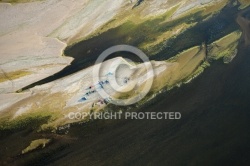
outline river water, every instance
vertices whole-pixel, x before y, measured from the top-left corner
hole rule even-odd
[[[136,111],[141,112],[181,112],[182,116],[181,120],[97,120],[85,124],[72,126],[69,135],[77,139],[70,143],[59,152],[45,158],[41,157],[38,160],[30,162],[43,164],[50,163],[64,165],[171,165],[242,165],[249,165],[250,145],[250,105],[249,101],[250,97],[250,48],[246,46],[242,41],[239,46],[239,52],[235,59],[229,64],[225,64],[221,61],[213,62],[210,68],[206,69],[205,72],[191,83],[174,90],[161,94],[148,104]]]
[[[238,55],[230,65],[226,65],[221,62],[216,62],[199,77],[191,83],[168,93],[161,94],[151,105],[143,108],[138,111],[147,112],[170,112],[174,111],[183,113],[181,120],[100,120],[91,122],[86,124],[73,126],[70,131],[70,136],[79,138],[64,150],[49,158],[49,162],[53,161],[57,164],[63,165],[76,164],[82,163],[86,165],[229,165],[249,165],[250,143],[250,106],[249,102],[250,94],[250,48],[240,47]]]
[[[30,155],[10,159],[12,164],[36,165],[89,165],[181,165],[249,165],[250,145],[250,79],[250,47],[241,42],[238,49],[238,54],[230,64],[225,64],[221,61],[216,61],[201,75],[190,83],[176,89],[160,94],[152,101],[145,106],[138,109],[137,112],[181,112],[182,116],[181,120],[124,120],[97,120],[82,124],[73,125],[69,131],[68,135],[70,141],[62,141],[59,139],[47,149],[34,152]],[[30,133],[23,133],[16,136],[18,138],[24,137]]]

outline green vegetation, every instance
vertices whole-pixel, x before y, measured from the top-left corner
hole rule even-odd
[[[241,33],[240,31],[236,31],[216,41],[210,45],[208,47],[208,58],[213,60],[217,60],[223,58],[224,62],[227,63],[228,63],[233,59],[237,52],[237,48],[239,39],[240,39]]]
[[[77,41],[92,43],[97,43],[101,40],[108,45],[114,45],[118,39],[120,43],[128,44],[136,46],[143,50],[148,56],[151,56],[157,54],[168,40],[173,39],[178,35],[182,33],[199,22],[206,19],[211,16],[211,13],[218,12],[224,5],[215,6],[214,4],[210,6],[197,8],[193,9],[178,16],[174,18],[172,17],[179,7],[179,4],[169,9],[167,12],[157,16],[153,16],[142,18],[140,18],[140,11],[135,10],[133,15],[127,12],[119,14],[117,17],[101,27],[92,34],[83,40],[84,39],[77,39]]]
[[[196,8],[193,10],[184,13],[180,16],[172,20],[171,17],[178,8],[178,5],[172,8],[168,11],[160,16],[148,18],[144,20],[135,17],[124,19],[120,25],[116,26],[117,22],[116,19],[112,20],[100,29],[97,32],[85,41],[88,42],[97,43],[94,41],[110,42],[112,40],[118,39],[124,43],[138,46],[147,53],[151,55],[158,53],[166,41],[172,39],[198,22],[210,17],[212,12],[217,12],[223,7],[225,3],[220,4],[222,5],[214,6],[209,6],[205,8]],[[174,87],[179,86],[183,83],[187,83],[202,73],[209,64],[205,59],[205,50],[200,46],[196,46],[184,51],[168,60],[166,62],[174,64],[169,70],[159,75],[154,82],[153,88],[149,95],[137,104],[142,105],[153,98],[156,92],[158,92],[164,87],[168,90]],[[56,113],[50,110],[61,110],[64,106],[62,94],[45,99],[41,99],[40,103],[45,103],[40,110],[32,108],[30,111],[14,119],[8,119],[0,120],[0,131],[12,131],[21,130],[29,127],[33,129],[51,129],[66,122],[60,120],[61,113]],[[239,32],[234,32],[211,44],[208,51],[209,53],[208,58],[217,60],[223,57],[227,61],[229,61],[235,52],[240,34]],[[30,71],[17,71],[0,75],[0,83],[11,79],[16,79],[30,74]],[[41,146],[44,146],[48,140],[38,140],[33,142],[22,152],[26,153]],[[122,94],[118,94],[118,98],[125,99],[137,94],[135,93],[124,93]],[[182,41],[178,41],[180,45],[182,44]],[[109,28],[102,28],[106,26]],[[43,106],[47,104],[47,107]]]
[[[0,131],[4,132],[13,131],[17,131],[22,130],[28,128],[34,129],[34,130],[39,128],[40,126],[41,125],[48,122],[48,121],[52,119],[53,113],[45,111],[42,112],[38,111],[40,112],[29,113],[21,115],[14,119],[6,118],[0,120]]]

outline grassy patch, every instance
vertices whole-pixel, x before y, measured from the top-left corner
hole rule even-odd
[[[210,45],[209,44],[208,51],[208,58],[213,60],[217,60],[223,58],[224,58],[225,61],[228,61],[231,57],[235,55],[235,52],[237,49],[239,38],[240,40],[241,33],[240,31],[236,31],[214,42]]]
[[[196,8],[182,14],[176,18],[172,18],[173,14],[175,13],[179,6],[180,5],[176,5],[161,15],[142,18],[140,18],[140,11],[133,11],[135,14],[121,13],[117,18],[112,20],[97,30],[86,38],[80,43],[98,43],[98,41],[102,40],[102,43],[106,43],[106,45],[113,45],[119,43],[127,44],[137,46],[150,56],[150,55],[158,53],[167,40],[174,37],[194,25],[198,22],[208,17],[208,15],[203,15],[205,8]]]
[[[22,101],[20,104],[15,106],[6,112],[5,116],[2,116],[0,120],[0,132],[7,133],[12,133],[12,132],[24,130],[24,129],[41,130],[41,126],[48,123],[52,123],[56,119],[60,118],[60,112],[59,114],[56,108],[55,109],[50,105],[56,104],[57,108],[57,104],[56,100],[49,99],[47,99],[51,101],[48,103],[44,100],[39,97],[33,97],[31,98],[25,100],[27,101]],[[15,113],[19,110],[20,106],[24,105],[24,104],[28,105],[30,103],[36,103],[39,99],[39,102],[43,103],[40,107],[35,104],[28,110],[20,115],[15,117]]]
[[[10,132],[19,131],[27,128],[36,129],[42,124],[45,123],[47,123],[51,117],[51,115],[50,114],[45,112],[46,113],[32,113],[25,115],[20,116],[15,119],[12,120],[8,119],[1,120],[0,125],[0,131],[3,132]]]

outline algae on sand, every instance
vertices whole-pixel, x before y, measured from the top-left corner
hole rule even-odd
[[[239,31],[235,31],[218,40],[214,42],[208,46],[208,59],[217,60],[223,58],[224,63],[228,63],[234,58],[237,53],[237,49],[238,43],[242,33]]]
[[[26,147],[23,151],[22,149],[22,154],[24,154],[32,151],[39,148],[39,147],[44,148],[47,144],[51,142],[51,140],[49,139],[39,139],[32,141],[28,147]]]
[[[3,73],[0,73],[0,84],[1,82],[10,81],[16,79],[32,74],[30,71],[22,70],[20,71],[16,71],[5,73],[1,72]]]

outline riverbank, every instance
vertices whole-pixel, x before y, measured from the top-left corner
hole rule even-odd
[[[106,99],[99,96],[99,94],[89,98],[90,93],[86,90],[89,86],[97,84],[97,82],[91,82],[93,76],[91,75],[93,67],[89,67],[78,72],[55,81],[30,89],[24,93],[19,94],[19,98],[23,94],[23,98],[16,100],[15,94],[12,101],[5,98],[7,102],[2,106],[2,121],[4,121],[2,127],[4,130],[5,120],[4,119],[18,121],[17,117],[29,118],[29,114],[35,112],[42,117],[48,117],[43,112],[51,113],[51,121],[41,126],[40,130],[55,130],[58,126],[76,122],[74,121],[68,121],[67,116],[68,113],[74,111],[100,111],[105,107],[106,103],[102,104]],[[188,49],[166,61],[158,62],[151,61],[156,73],[154,78],[154,82],[151,88],[149,96],[148,96],[138,104],[142,104],[153,97],[157,93],[163,89],[167,89],[169,90],[175,87],[179,87],[184,83],[188,83],[199,75],[208,67],[211,60],[217,60],[223,57],[225,61],[229,62],[237,55],[237,47],[240,36],[240,32],[234,32],[213,43],[206,45],[205,43]],[[115,92],[107,91],[118,98],[131,97],[137,93],[119,94],[115,94]],[[126,76],[126,72],[121,72],[124,78],[116,78],[117,80],[126,78],[124,77],[130,78],[132,74]],[[141,74],[145,74],[144,69],[140,67],[144,64],[136,66],[141,69]],[[107,68],[103,72],[103,76],[107,75],[109,72]],[[111,63],[116,59],[110,59],[107,65]],[[225,24],[215,24],[217,28]],[[216,33],[208,33],[207,35],[216,35]],[[95,89],[91,90],[96,94],[98,94]],[[229,28],[230,33],[232,29]],[[228,10],[222,10],[227,12]],[[107,89],[111,89],[108,86]],[[138,89],[134,91],[140,91]],[[82,102],[86,100],[88,102]],[[204,39],[200,40],[203,42]],[[105,82],[106,80],[101,80]],[[132,82],[136,80],[131,80]]]
[[[88,123],[83,127],[78,130],[76,129],[79,125],[78,123],[86,122],[87,118],[82,121],[77,120],[71,121],[67,118],[68,112],[85,111],[89,112],[94,111],[120,111],[120,107],[109,104],[107,105],[105,98],[101,98],[96,91],[103,88],[116,97],[121,99],[135,95],[137,93],[119,94],[109,91],[107,76],[110,74],[108,69],[102,70],[102,76],[101,83],[92,81],[93,66],[90,64],[85,64],[85,62],[94,62],[91,56],[97,53],[113,42],[116,43],[119,39],[136,44],[143,48],[150,46],[150,42],[154,46],[164,45],[163,41],[167,41],[166,43],[174,41],[164,37],[174,35],[176,45],[180,45],[185,47],[172,48],[172,50],[162,46],[163,50],[159,49],[156,54],[149,54],[156,59],[161,57],[161,61],[151,61],[155,72],[153,85],[147,97],[136,105],[126,107],[121,110],[137,110],[149,105],[149,109],[155,109],[155,111],[163,109],[165,105],[161,107],[155,107],[153,103],[159,101],[160,104],[167,101],[159,100],[159,96],[170,94],[179,93],[183,88],[191,86],[195,90],[194,94],[198,94],[203,92],[208,89],[207,94],[210,90],[216,95],[216,88],[210,87],[209,89],[207,83],[204,90],[201,87],[199,92],[192,84],[196,79],[200,80],[200,77],[209,82],[208,78],[215,76],[218,82],[223,72],[220,72],[220,75],[216,75],[218,69],[224,68],[223,71],[227,70],[231,64],[235,64],[234,60],[239,58],[237,56],[237,49],[241,34],[234,25],[234,23],[228,23],[227,21],[232,19],[234,15],[229,15],[226,10],[222,16],[230,17],[230,19],[226,19],[220,22],[207,21],[211,24],[205,34],[205,38],[198,38],[195,34],[201,34],[194,31],[198,29],[200,24],[196,24],[197,19],[209,19],[209,17],[201,17],[200,11],[197,12],[185,13],[183,18],[179,20],[170,27],[177,28],[171,31],[164,29],[154,29],[153,32],[152,36],[154,40],[141,38],[141,35],[148,36],[137,29],[142,28],[142,32],[149,29],[155,24],[163,23],[164,26],[171,22],[164,22],[167,17],[162,18],[156,17],[140,24],[130,23],[120,24],[123,25],[117,28],[109,30],[105,28],[101,34],[97,34],[93,33],[90,38],[76,45],[75,55],[82,59],[76,66],[75,61],[80,59],[75,59],[74,63],[72,70],[62,71],[61,75],[52,76],[54,80],[51,82],[47,81],[46,84],[36,86],[25,91],[20,91],[20,93],[4,94],[1,97],[1,109],[0,113],[1,117],[0,131],[2,141],[3,139],[6,145],[13,140],[16,140],[15,135],[20,135],[24,136],[22,140],[27,136],[27,140],[24,141],[24,143],[15,147],[7,153],[4,157],[15,156],[22,161],[23,159],[31,162],[36,162],[42,160],[44,158],[42,153],[44,149],[39,152],[39,148],[46,145],[45,151],[49,151],[53,155],[61,154],[59,148],[67,149],[67,145],[73,138],[68,139],[67,134],[72,126],[76,125],[77,127],[72,129],[75,133],[81,134],[80,129],[84,129],[91,132],[92,128],[87,126],[96,123],[100,130],[102,124],[104,127],[106,122],[101,122],[100,126],[98,126],[99,122]],[[138,73],[134,72],[130,72],[126,69],[122,69],[119,73],[123,77],[115,78],[124,86],[126,82],[130,83],[137,82],[137,78],[142,80],[142,82],[147,81],[143,76],[146,74],[143,64],[135,63],[135,68],[138,69]],[[171,96],[167,98],[174,104],[178,104],[172,107],[172,104],[165,108],[172,109],[174,111],[178,110],[182,104],[174,102],[179,98],[184,98],[193,93],[191,89],[189,92],[176,97],[171,100]],[[18,74],[10,72],[2,75],[15,78],[19,78],[24,75],[27,76],[30,72],[22,69]],[[110,67],[113,62],[117,60],[117,63],[129,63],[121,57],[118,58],[111,58],[104,62],[104,66]],[[194,111],[198,109],[195,105],[199,100],[197,99],[194,101],[190,99],[191,104],[182,100],[182,103],[186,103],[187,109]],[[103,37],[107,37],[111,32],[119,32],[120,36],[114,36],[110,43],[106,43]],[[134,26],[128,33],[132,32],[132,39],[125,31],[129,24]],[[208,69],[211,74],[207,79],[199,75],[203,72],[207,73]],[[19,154],[26,149],[32,149],[33,151],[26,154]],[[191,19],[189,26],[179,23],[187,20]],[[37,155],[34,160],[32,159],[28,159],[31,153]],[[144,9],[142,2],[135,10],[140,10]],[[31,147],[33,140],[40,140],[34,146],[37,148]],[[59,42],[60,48],[65,47],[65,43]],[[232,62],[228,65],[221,64],[222,57],[225,63]],[[190,31],[186,34],[181,30],[186,30],[187,27]],[[10,86],[9,82],[4,81],[5,83],[4,87]],[[38,67],[39,71],[38,75],[45,71]],[[112,128],[117,128],[122,126],[117,127],[110,121]],[[83,44],[89,44],[84,48],[80,49]],[[163,32],[167,31],[162,37],[159,32]],[[85,154],[92,153],[89,148]],[[244,99],[244,108],[248,108]],[[216,69],[210,68],[214,65],[217,66]],[[206,95],[197,96],[202,98],[202,97],[206,98]],[[112,22],[107,25],[117,25]],[[211,98],[209,98],[210,104],[213,104]],[[8,161],[13,162],[12,158],[10,157]],[[123,133],[129,132],[127,128]],[[134,128],[130,124],[129,129]],[[89,135],[83,135],[85,139]],[[214,77],[214,82],[210,86],[216,83]],[[82,64],[87,65],[83,67],[80,65]],[[125,86],[122,88],[126,89],[129,88]],[[182,36],[184,40],[179,40]],[[185,43],[190,41],[190,43],[186,45]],[[47,46],[45,44],[44,47],[38,48],[41,49]],[[114,56],[123,54],[122,52]],[[65,65],[66,61],[63,61],[63,65]],[[140,89],[136,89],[139,93],[140,93]],[[157,127],[152,130],[157,131]],[[64,140],[63,141],[62,146],[60,140]],[[54,52],[58,53],[57,48]],[[126,154],[123,150],[122,155]],[[204,26],[209,24],[204,24],[200,23]],[[39,40],[36,37],[34,41]],[[109,132],[105,130],[107,132],[106,139]],[[87,142],[81,142],[85,145]],[[100,161],[105,159],[101,157]],[[92,162],[86,159],[88,163]],[[95,49],[98,45],[100,48]],[[237,11],[233,9],[233,13]],[[122,36],[126,36],[123,38],[119,38]],[[111,38],[107,38],[108,42]],[[189,46],[191,42],[193,46]],[[51,61],[50,57],[47,61]],[[189,82],[191,84],[184,85]],[[58,135],[62,133],[62,137]],[[77,136],[73,134],[73,137],[77,137]],[[98,141],[98,137],[94,140]],[[65,25],[64,28],[68,26],[70,25]],[[183,26],[183,29],[178,29]],[[90,144],[90,149],[93,144]],[[54,45],[56,43],[50,42]],[[74,49],[72,47],[67,49]],[[64,151],[61,153],[68,153]],[[61,49],[59,52],[62,54]],[[201,105],[202,108],[206,107]],[[225,28],[225,32],[222,30]],[[136,34],[138,31],[138,37]],[[192,33],[194,37],[192,39]],[[43,44],[43,38],[41,42]],[[168,49],[170,53],[168,55]],[[85,67],[89,65],[91,67]],[[46,74],[52,74],[50,72]],[[119,134],[119,128],[117,131]],[[49,38],[54,41],[56,40]],[[223,31],[223,33],[218,32]],[[56,133],[51,133],[51,131]],[[135,137],[139,135],[134,135]],[[89,140],[83,139],[85,141]],[[47,140],[52,140],[51,142]],[[53,157],[49,159],[54,159]]]

